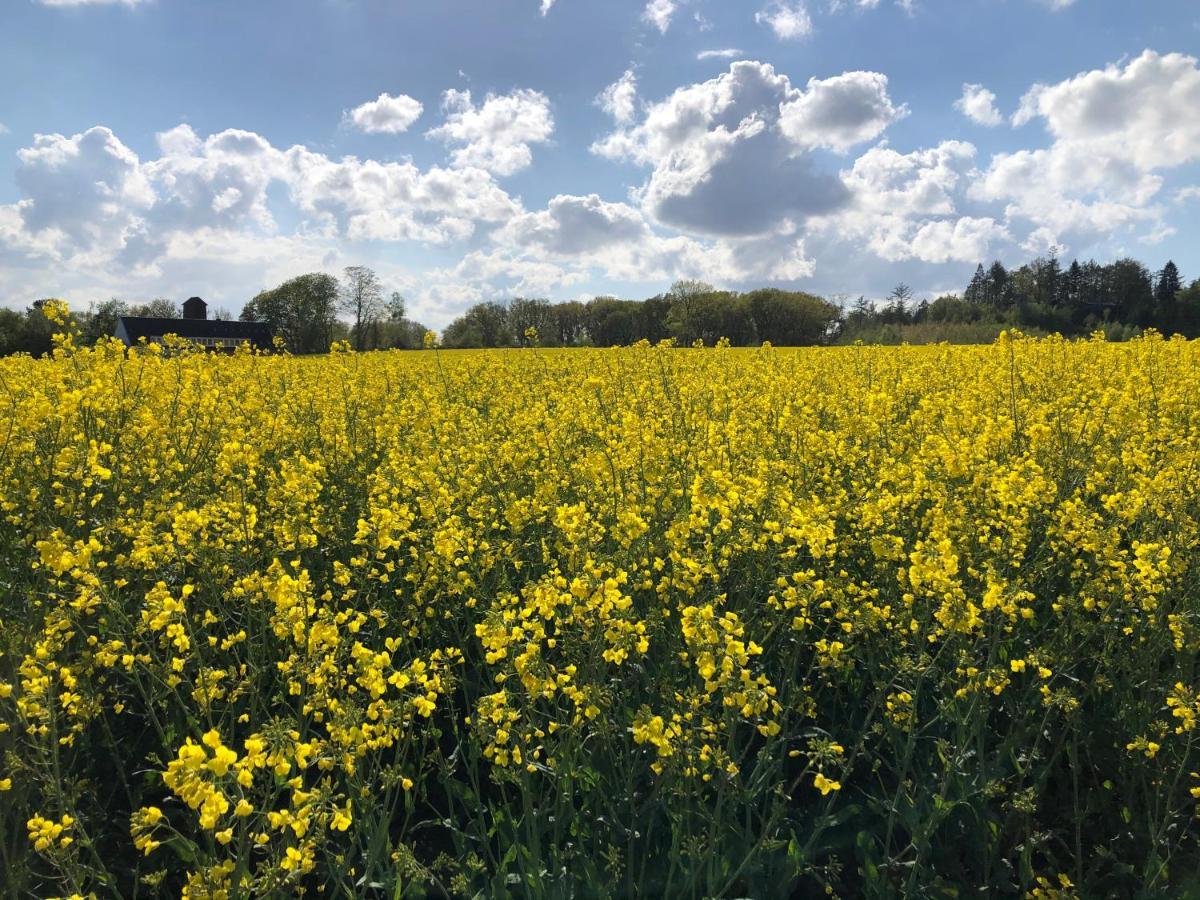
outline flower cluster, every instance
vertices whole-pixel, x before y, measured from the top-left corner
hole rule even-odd
[[[46,306],[64,330],[52,357],[0,359],[0,794],[0,837],[13,893],[216,896],[592,894],[610,896],[896,895],[988,889],[1007,895],[1167,894],[1200,853],[1200,667],[1200,478],[1200,345],[1150,334],[1123,345],[1006,336],[997,346],[740,350],[641,345],[613,350],[544,351],[531,330],[525,350],[489,353],[446,352],[427,334],[425,353],[206,354],[179,342],[127,350],[113,342],[76,347],[65,307]]]

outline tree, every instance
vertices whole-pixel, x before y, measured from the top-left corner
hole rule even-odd
[[[698,319],[700,304],[704,302],[703,298],[711,297],[716,289],[708,283],[696,280],[676,280],[668,291],[666,296],[670,303],[666,324],[668,332],[681,343],[689,344],[698,337],[696,333],[701,326]]]
[[[1106,281],[1110,298],[1111,319],[1147,328],[1154,322],[1154,302],[1153,279],[1147,267],[1138,261],[1130,258],[1123,258],[1107,267]]]
[[[111,336],[115,333],[118,317],[129,315],[129,307],[125,302],[116,298],[112,298],[91,309],[83,322],[81,339],[83,343],[90,345],[107,336]]]
[[[750,291],[739,299],[747,305],[754,324],[757,341],[768,341],[777,346],[803,346],[821,343],[833,333],[840,317],[840,311],[836,306],[816,296],[801,292],[790,292],[772,288]],[[860,314],[865,317],[870,305],[861,297],[860,302],[849,316]]]
[[[5,308],[0,308],[0,355],[10,355],[21,351],[24,334],[26,317],[16,310]]]
[[[393,291],[387,303],[387,310],[389,322],[400,322],[406,318],[406,303],[405,299],[399,292]]]
[[[1154,299],[1160,308],[1168,307],[1173,303],[1176,297],[1183,288],[1179,269],[1173,261],[1168,261],[1156,277],[1154,289]]]
[[[676,294],[666,318],[666,325],[669,332],[680,345],[689,345],[698,340],[707,345],[713,345],[724,336],[734,343],[747,343],[752,341],[754,334],[753,320],[748,304],[739,304],[737,295],[731,292],[711,290],[705,293]]]
[[[181,314],[179,307],[175,302],[165,298],[156,298],[146,304],[136,304],[129,307],[128,315],[142,317],[165,318],[180,318]]]
[[[961,324],[978,322],[985,318],[990,313],[981,304],[961,299],[953,295],[944,295],[937,298],[928,306],[924,320],[933,323],[942,323]]]
[[[584,305],[578,300],[555,304],[552,308],[557,342],[561,346],[575,346],[582,343],[586,335],[586,318]]]
[[[988,270],[985,292],[985,302],[997,308],[1005,308],[1011,305],[1012,298],[1009,287],[1009,275],[1004,266],[997,259]]]
[[[988,302],[988,290],[989,280],[982,264],[980,262],[964,294],[964,299],[968,302],[981,305]]]
[[[1196,280],[1188,287],[1181,290],[1174,299],[1173,304],[1175,308],[1175,319],[1171,330],[1192,339],[1200,337],[1200,280]]]
[[[908,307],[914,296],[914,290],[902,281],[892,289],[888,296],[886,305],[879,315],[879,320],[885,324],[907,324],[911,322],[911,317]]]
[[[1060,290],[1057,305],[1068,309],[1072,309],[1078,306],[1079,298],[1083,285],[1083,271],[1077,260],[1073,260],[1060,282]]]
[[[334,338],[339,288],[336,278],[323,273],[311,273],[288,280],[276,288],[261,292],[244,307],[240,316],[241,321],[263,321],[269,325],[274,335],[281,337],[290,351],[298,354],[327,352]]]
[[[544,299],[526,298],[515,298],[508,304],[508,324],[514,339],[523,347],[533,342],[528,332],[531,328],[538,335],[538,339],[544,343],[555,343],[556,322],[550,302]]]
[[[671,308],[671,300],[665,295],[659,295],[648,299],[639,304],[637,319],[637,329],[640,337],[656,344],[671,336],[667,321]]]
[[[1058,305],[1060,286],[1063,276],[1055,248],[1046,259],[1040,258],[1035,261],[1037,296],[1038,302],[1050,307]]]
[[[605,347],[635,343],[641,336],[638,332],[638,315],[640,303],[610,297],[595,297],[585,305],[586,330],[594,346]]]
[[[493,301],[489,301],[475,305],[448,326],[443,333],[443,345],[450,348],[490,348],[511,346],[514,340],[509,325],[508,310],[503,304]]]
[[[383,303],[382,292],[377,275],[372,269],[364,266],[351,266],[345,268],[341,292],[340,310],[351,316],[353,323],[351,332],[355,349],[362,351],[367,348],[369,338],[373,332],[378,320]]]
[[[702,281],[682,279],[674,282],[667,293],[667,298],[673,302],[686,299],[691,297],[712,294],[715,289],[712,285]]]

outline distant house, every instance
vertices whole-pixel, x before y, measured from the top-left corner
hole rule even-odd
[[[210,349],[231,351],[246,341],[256,349],[270,349],[272,345],[272,334],[269,326],[262,322],[208,320],[207,305],[200,297],[191,297],[183,305],[183,318],[169,318],[120,316],[114,334],[128,346],[137,345],[142,338],[151,343],[161,343],[166,335],[173,334]]]

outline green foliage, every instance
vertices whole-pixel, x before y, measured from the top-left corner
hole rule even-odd
[[[273,289],[260,292],[243,309],[239,319],[243,321],[263,321],[269,325],[273,333],[284,340],[289,351],[299,354],[326,352],[335,338],[336,313],[340,292],[337,280],[325,273],[311,273],[294,278]]]

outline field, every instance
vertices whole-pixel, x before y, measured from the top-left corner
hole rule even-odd
[[[441,897],[1165,896],[1200,892],[1200,586],[1200,344],[1151,336],[1124,344],[1006,336],[986,347],[539,350],[262,356],[61,347],[52,360],[0,359],[0,865],[7,895]]]

